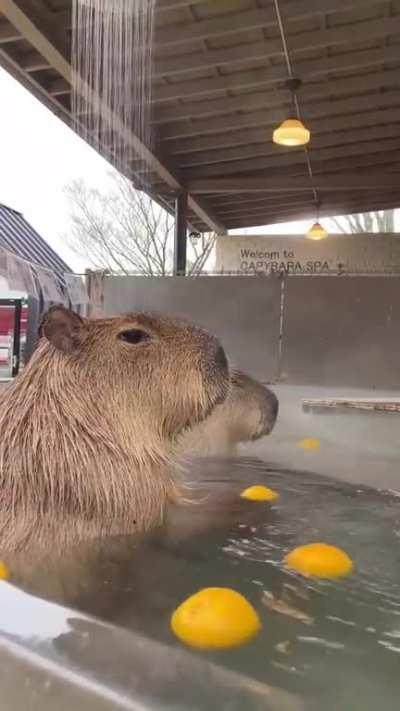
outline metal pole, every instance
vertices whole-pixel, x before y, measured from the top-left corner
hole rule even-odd
[[[13,379],[18,374],[20,365],[21,332],[21,325],[22,303],[20,299],[14,301],[15,306],[14,317],[13,344],[12,369],[12,375]]]
[[[185,276],[186,270],[187,244],[187,193],[183,192],[176,197],[175,204],[175,220],[174,243],[174,275],[181,276]]]

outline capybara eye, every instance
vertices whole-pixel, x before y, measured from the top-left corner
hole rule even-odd
[[[133,344],[138,344],[150,339],[150,335],[147,332],[140,329],[131,329],[122,331],[118,334],[118,338],[128,343]]]

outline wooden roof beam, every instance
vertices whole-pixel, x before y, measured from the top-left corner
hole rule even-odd
[[[309,220],[315,221],[315,206],[310,203],[310,207],[300,211],[296,208],[292,211],[284,210],[284,212],[267,212],[263,215],[259,215],[256,219],[252,219],[252,215],[245,216],[241,219],[237,219],[227,222],[228,229],[238,229],[280,223],[286,223],[302,220]],[[387,202],[378,200],[373,203],[369,202],[368,204],[350,202],[332,205],[326,208],[321,207],[319,212],[321,217],[334,217],[344,215],[381,210],[382,209],[394,209],[400,207],[400,193],[399,197]]]
[[[303,121],[312,122],[318,130],[337,130],[336,126],[342,126],[346,121],[350,128],[355,125],[372,125],[376,123],[375,118],[379,118],[379,111],[388,107],[400,106],[400,90],[390,91],[380,94],[373,93],[344,99],[336,99],[330,101],[301,104],[301,113]],[[191,145],[191,138],[200,138],[205,144],[208,136],[216,140],[221,139],[221,134],[225,135],[230,131],[237,131],[244,129],[239,135],[246,136],[245,130],[264,129],[281,122],[291,109],[279,108],[266,108],[261,111],[243,113],[216,119],[194,121],[181,125],[173,124],[166,130],[159,132],[159,139],[165,142],[165,147],[174,146],[170,153],[186,152],[186,147]],[[251,143],[251,134],[247,133],[246,143]],[[400,87],[400,69],[398,82]],[[385,123],[391,122],[388,118]]]
[[[274,9],[271,5],[265,8],[223,14],[195,22],[181,23],[177,25],[170,25],[157,31],[155,40],[156,46],[165,46],[183,44],[197,40],[203,40],[262,28],[276,25],[276,15]],[[282,3],[281,12],[286,23],[311,16],[365,7],[367,0],[338,0],[333,4],[331,0],[296,0],[295,3]],[[385,2],[385,0],[369,0],[371,4],[379,2]]]
[[[189,7],[192,5],[200,4],[210,0],[156,0],[156,7],[155,5],[157,11],[166,11]]]
[[[252,206],[257,207],[261,205],[268,206],[282,202],[282,197],[280,193],[266,193],[256,192],[254,193],[246,193],[240,194],[239,200],[237,193],[223,194],[217,193],[213,193],[208,196],[214,208],[220,213],[235,211],[242,206],[248,206],[251,210]],[[291,203],[294,200],[303,199],[303,193],[285,191],[284,195],[284,199]]]
[[[348,156],[346,151],[341,157],[338,156],[324,160],[313,160],[312,166],[314,175],[326,177],[334,177],[340,174],[353,174],[362,177],[374,175],[376,173],[382,172],[386,175],[392,175],[400,165],[400,140],[391,142],[389,149],[381,153],[366,153],[364,151],[352,156]],[[260,171],[254,174],[250,177],[261,178],[267,177],[269,178],[284,179],[287,177],[294,177],[303,178],[308,175],[305,163],[303,162],[289,167],[280,166],[269,171]],[[214,197],[213,202],[218,201],[220,197]],[[230,194],[218,193],[222,197]]]
[[[254,60],[261,60],[284,54],[281,38],[268,38],[268,40],[250,43],[241,43],[237,46],[200,52],[168,58],[156,59],[154,66],[154,77],[178,75],[211,68],[215,66],[236,66]],[[290,37],[290,51],[292,57],[296,52],[300,52],[347,44],[385,37],[400,32],[400,17],[396,16],[362,22],[358,25],[342,26],[311,32],[309,31],[295,34]],[[258,13],[269,13],[271,10],[259,10]],[[235,16],[240,20],[241,14]]]
[[[180,157],[179,163],[181,168],[196,171],[205,170],[208,176],[216,176],[222,174],[231,174],[235,173],[240,161],[259,160],[267,158],[271,159],[270,165],[280,164],[287,165],[298,162],[301,149],[279,149],[272,141],[272,130],[267,128],[260,134],[249,136],[248,143],[238,146],[222,148],[218,150],[185,154]],[[400,130],[400,108],[382,112],[381,125],[364,126],[360,119],[360,126],[352,124],[347,130],[345,120],[330,132],[329,129],[318,131],[314,125],[309,125],[313,137],[309,149],[314,155],[320,150],[331,147],[363,142],[380,141],[398,137]],[[394,122],[386,124],[385,119]],[[282,157],[282,161],[278,160]]]
[[[285,89],[280,90],[272,88],[266,91],[262,88],[255,88],[254,93],[235,96],[225,96],[218,98],[211,98],[206,101],[196,100],[177,105],[159,105],[153,119],[154,124],[168,124],[173,130],[172,123],[178,122],[190,118],[200,122],[203,118],[208,117],[203,125],[206,126],[208,120],[213,119],[214,115],[225,116],[237,111],[243,110],[243,102],[246,101],[246,111],[254,111],[281,106],[290,101],[290,92]],[[348,93],[354,96],[361,94],[365,91],[365,87],[360,81],[359,76],[345,77],[341,79],[324,79],[318,83],[304,84],[301,89],[301,103],[302,109],[315,100],[323,101],[332,96]],[[389,87],[394,87],[400,84],[400,73],[398,69],[373,72],[368,73],[368,91]]]
[[[0,44],[12,43],[21,39],[21,35],[10,22],[6,21],[0,21]],[[0,12],[1,10],[1,3],[0,5]]]
[[[247,133],[247,140],[241,140],[236,143],[234,135],[231,139],[228,133],[225,141],[221,138],[219,147],[201,150],[196,150],[199,144],[194,140],[193,152],[185,152],[181,154],[169,153],[165,143],[163,147],[165,155],[174,156],[181,168],[202,169],[210,169],[214,175],[218,175],[222,171],[234,172],[240,161],[270,157],[274,163],[280,156],[284,156],[283,163],[296,162],[301,148],[291,149],[280,148],[272,142],[273,125],[267,125],[262,129]],[[376,112],[358,114],[317,121],[306,121],[307,125],[310,129],[312,137],[309,147],[309,151],[316,151],[324,148],[365,141],[377,141],[398,136],[399,132],[400,106]],[[376,121],[369,121],[370,117]]]
[[[293,178],[289,177],[278,179],[274,177],[256,178],[249,177],[194,180],[188,184],[188,188],[192,194],[233,193],[241,194],[246,193],[260,193],[307,192],[315,189],[319,191],[345,190],[356,191],[366,191],[384,190],[397,188],[400,192],[400,175],[380,173],[375,175],[361,177],[356,174],[346,174],[329,177],[319,176],[314,176],[312,180],[308,178]]]
[[[254,206],[244,205],[239,201],[236,209],[226,210],[221,211],[225,221],[231,222],[244,216],[256,216],[260,214],[265,215],[267,212],[272,213],[280,213],[290,210],[297,210],[303,208],[309,208],[311,204],[315,206],[312,194],[299,193],[296,198],[286,199],[286,194],[282,195],[273,203],[268,202]],[[354,193],[350,195],[348,191],[343,192],[331,193],[327,196],[324,194],[324,203],[328,209],[331,204],[340,204],[352,202],[366,204],[370,203],[373,204],[377,201],[383,199],[388,202],[398,202],[400,197],[400,191],[385,194],[384,198],[375,191],[362,193],[362,198],[357,197]]]
[[[330,137],[318,147],[309,147],[309,153],[313,168],[316,162],[345,157],[350,160],[350,156],[385,153],[393,149],[397,151],[400,146],[399,129],[396,123],[391,137],[374,140],[368,140],[368,136],[374,136],[376,129],[360,129],[355,132],[334,135]],[[227,177],[245,173],[249,173],[257,171],[270,171],[274,168],[290,168],[296,165],[305,165],[304,153],[302,149],[292,150],[288,149],[281,151],[277,148],[276,155],[267,155],[263,157],[254,157],[247,160],[235,161],[226,164],[204,165],[185,170],[181,169],[181,173],[185,178],[185,182],[203,178],[211,179],[223,176]]]
[[[50,69],[51,67],[47,60],[42,57],[40,53],[35,51],[31,51],[20,56],[18,63],[23,70],[29,73],[33,73],[39,71]]]
[[[203,97],[231,90],[246,89],[265,86],[279,82],[284,82],[287,78],[286,66],[282,65],[272,66],[203,79],[181,81],[157,87],[153,90],[153,102],[161,102],[198,96]],[[303,85],[307,85],[307,79],[313,77],[341,71],[356,70],[381,65],[385,62],[399,62],[399,50],[397,44],[383,48],[355,51],[323,58],[319,61],[313,60],[296,61],[296,73],[302,77]]]

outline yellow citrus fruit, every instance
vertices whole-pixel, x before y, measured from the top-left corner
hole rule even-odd
[[[253,501],[273,501],[279,498],[279,496],[277,492],[262,485],[254,485],[247,488],[239,495],[243,498]]]
[[[4,562],[0,561],[0,579],[1,579],[5,580],[9,578],[9,572],[8,568]]]
[[[228,588],[210,587],[201,590],[184,601],[174,612],[171,619],[171,628],[175,635],[187,645],[201,649],[224,649],[238,646],[247,642],[261,630],[261,622],[254,608],[240,593]]]
[[[306,450],[315,450],[319,448],[320,446],[320,440],[316,438],[306,438],[298,442],[298,446]]]
[[[353,563],[349,556],[342,550],[336,547],[323,543],[313,543],[307,545],[301,546],[290,552],[284,559],[285,565],[306,576],[311,576],[323,578],[335,578],[344,576],[350,573],[353,568]]]

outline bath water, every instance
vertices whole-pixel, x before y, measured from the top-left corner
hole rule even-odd
[[[398,708],[400,643],[400,499],[392,493],[343,483],[302,471],[286,470],[254,460],[228,461],[202,465],[204,476],[210,480],[216,496],[226,489],[227,475],[238,484],[262,483],[279,492],[279,499],[274,505],[246,502],[233,523],[222,511],[220,526],[210,532],[188,536],[171,533],[144,538],[141,542],[126,538],[111,540],[87,567],[78,590],[66,603],[123,627],[176,647],[183,646],[172,635],[169,624],[171,613],[185,598],[206,586],[227,586],[239,591],[255,606],[262,620],[263,629],[256,639],[241,648],[219,652],[193,652],[220,665],[293,693],[307,710],[364,711],[390,711]],[[354,561],[354,571],[349,577],[330,581],[305,578],[286,570],[282,562],[285,554],[295,547],[312,541],[323,541],[344,549]],[[284,614],[265,605],[265,594],[285,603]]]

